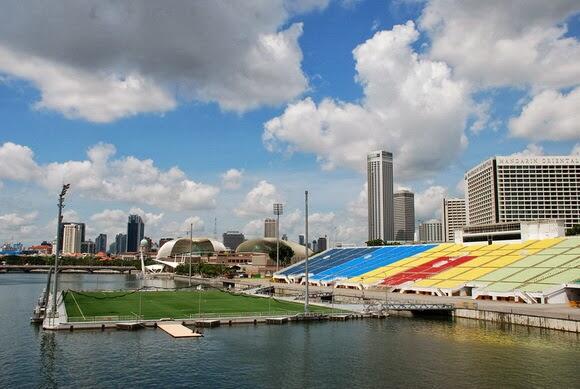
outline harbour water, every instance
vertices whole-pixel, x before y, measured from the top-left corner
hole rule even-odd
[[[501,328],[494,324],[467,320],[450,321],[390,317],[384,320],[369,320],[291,324],[279,326],[247,325],[207,329],[202,339],[173,339],[160,330],[148,329],[134,332],[106,331],[44,332],[28,322],[35,302],[45,285],[46,274],[0,274],[0,388],[29,387],[83,387],[100,388],[123,387],[203,387],[207,388],[334,387],[393,387],[428,388],[475,387],[480,388],[531,387],[578,388],[580,384],[580,338],[577,334],[522,327]],[[140,284],[134,276],[125,275],[63,274],[61,282],[62,288],[81,289],[107,289],[134,288]],[[170,287],[173,281],[157,281],[161,286]]]

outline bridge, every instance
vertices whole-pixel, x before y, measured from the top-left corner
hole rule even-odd
[[[134,266],[111,266],[103,265],[99,266],[83,265],[63,265],[59,267],[59,273],[64,272],[80,272],[91,273],[101,271],[120,273],[130,273],[133,271],[139,270]],[[47,272],[53,267],[50,265],[32,265],[26,264],[24,265],[0,265],[0,272],[27,272],[40,271]]]

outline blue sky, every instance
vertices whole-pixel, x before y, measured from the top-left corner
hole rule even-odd
[[[287,206],[281,229],[295,239],[302,230],[303,190],[310,190],[313,234],[328,234],[332,240],[359,243],[366,235],[364,153],[378,147],[394,151],[396,186],[415,191],[417,220],[437,219],[442,196],[462,196],[461,181],[465,171],[491,155],[530,154],[566,155],[580,152],[580,87],[580,5],[574,1],[505,2],[401,1],[254,1],[245,3],[223,2],[202,5],[176,1],[160,9],[89,2],[70,8],[55,2],[52,7],[32,1],[24,7],[38,11],[24,17],[22,2],[9,2],[0,20],[0,237],[0,241],[20,240],[29,243],[53,238],[56,195],[61,182],[72,182],[66,218],[88,223],[90,234],[122,232],[129,211],[143,214],[151,237],[182,235],[191,222],[199,235],[212,235],[216,217],[218,234],[233,228],[253,237],[262,234],[262,219],[270,215],[272,202],[281,201]],[[155,24],[142,15],[154,15]]]

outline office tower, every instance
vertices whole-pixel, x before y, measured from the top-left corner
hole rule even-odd
[[[95,240],[95,249],[97,253],[102,252],[106,252],[107,250],[107,235],[105,234],[99,234],[97,238]]]
[[[127,230],[127,237],[126,252],[139,252],[139,245],[144,236],[144,224],[142,218],[138,215],[130,215],[128,219]]]
[[[437,220],[433,220],[420,224],[419,229],[419,241],[424,242],[442,242],[443,238],[442,223]]]
[[[454,230],[463,228],[467,223],[465,201],[463,198],[443,198],[443,205],[442,209],[444,242],[454,242],[455,237]]]
[[[313,240],[311,245],[313,252],[317,252],[318,251],[317,240]]]
[[[300,245],[305,246],[305,236],[303,234],[299,234],[298,236],[298,240]]]
[[[60,226],[60,235],[61,237],[59,242],[58,243],[59,250],[62,252],[63,250],[64,229],[65,224],[74,224],[79,226],[81,237],[81,242],[83,242],[85,238],[85,231],[86,227],[85,223],[69,222],[62,222]]]
[[[319,237],[318,240],[317,245],[318,251],[324,251],[327,249],[328,245],[328,241],[326,236],[324,237]]]
[[[269,238],[276,238],[276,219],[268,218],[266,218],[264,222],[264,237]]]
[[[400,241],[414,241],[415,225],[414,197],[414,193],[407,190],[401,190],[394,193],[393,197],[394,199],[394,222],[395,240]]]
[[[245,241],[245,237],[244,234],[238,231],[228,231],[224,233],[223,234],[223,243],[226,248],[235,251],[239,245]]]
[[[580,157],[572,156],[505,157],[496,156],[484,161],[465,173],[467,222],[472,225],[544,219],[555,219],[564,220],[566,229],[580,223]]]
[[[380,150],[372,152],[367,155],[368,203],[368,240],[381,239],[385,241],[390,241],[394,240],[394,220],[393,181],[393,157],[392,153]]]
[[[127,249],[127,236],[126,234],[118,233],[115,238],[116,246],[116,252],[114,253],[118,254],[128,252]]]
[[[81,226],[78,224],[71,223],[67,224],[64,224],[63,237],[63,245],[62,254],[73,254],[81,252]]]
[[[283,234],[281,238],[281,240],[287,241],[288,239],[288,238],[287,234]]]
[[[117,254],[118,251],[117,250],[116,242],[112,242],[109,246],[109,251],[108,251],[111,255],[116,254]]]
[[[88,240],[90,241],[81,242],[81,253],[91,254],[95,254],[96,252],[96,247],[95,242]]]

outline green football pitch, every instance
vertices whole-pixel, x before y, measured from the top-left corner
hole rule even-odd
[[[68,290],[65,294],[64,301],[69,321],[93,320],[97,317],[105,317],[112,318],[117,317],[125,319],[140,316],[144,319],[154,320],[164,318],[172,318],[177,319],[200,315],[214,316],[218,315],[251,314],[300,313],[304,311],[303,304],[277,300],[273,298],[265,298],[234,294],[217,290],[189,291],[141,291],[133,293],[127,292],[77,292]],[[331,312],[330,309],[310,305],[310,312]]]

